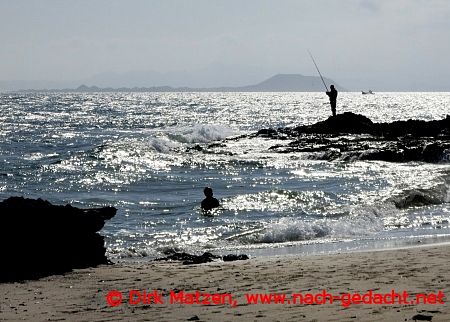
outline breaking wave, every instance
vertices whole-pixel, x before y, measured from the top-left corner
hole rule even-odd
[[[158,152],[163,153],[168,153],[173,149],[179,147],[179,144],[170,140],[167,138],[150,138],[148,142],[151,149]]]
[[[450,202],[450,187],[449,183],[443,183],[429,189],[415,189],[407,190],[396,196],[391,198],[390,201],[399,209],[403,209],[413,207],[418,207],[430,205],[434,205],[446,203]]]
[[[169,138],[178,142],[183,143],[206,143],[214,141],[222,140],[230,136],[238,134],[236,131],[228,127],[221,125],[213,125],[207,124],[205,125],[199,124],[194,126],[178,128],[171,133],[167,134]]]
[[[361,236],[367,236],[379,232],[384,229],[383,217],[391,212],[391,207],[388,206],[379,208],[374,207],[358,208],[353,209],[350,214],[343,215],[339,218],[325,218],[309,220],[299,218],[285,217],[275,221],[269,222],[266,226],[260,233],[250,236],[245,236],[245,242],[256,243],[276,243],[302,241],[324,238],[351,238]]]

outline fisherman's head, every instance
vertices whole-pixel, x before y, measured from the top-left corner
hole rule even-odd
[[[334,89],[334,85],[330,85],[330,88],[333,89]]]
[[[204,193],[206,197],[211,197],[213,196],[213,192],[212,188],[208,187],[205,187],[204,189]]]

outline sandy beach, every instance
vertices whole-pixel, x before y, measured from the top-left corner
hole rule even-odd
[[[227,262],[218,262],[196,265],[184,265],[172,262],[151,262],[139,264],[118,264],[74,271],[66,274],[20,283],[0,284],[0,320],[13,321],[25,320],[32,321],[120,321],[185,321],[189,320],[212,321],[227,321],[234,320],[257,321],[406,321],[420,320],[450,321],[450,309],[446,297],[450,292],[448,265],[449,244],[402,249],[309,256],[260,257],[245,261]],[[272,294],[280,299],[285,293],[284,304],[266,303],[249,303],[260,294]],[[117,293],[112,293],[108,300],[117,306],[108,305],[107,294],[115,289],[122,294],[122,301]],[[387,304],[377,304],[376,293],[383,297]],[[391,303],[392,291],[399,294]],[[334,299],[332,304],[326,294],[330,294]],[[422,303],[416,304],[417,298]]]

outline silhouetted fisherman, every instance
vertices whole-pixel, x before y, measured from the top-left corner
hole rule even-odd
[[[213,196],[213,192],[212,188],[208,187],[204,188],[204,193],[206,197],[201,203],[201,206],[202,210],[207,211],[212,210],[210,209],[216,208],[220,206],[219,201],[215,198]]]
[[[332,113],[333,116],[336,116],[336,107],[337,97],[338,93],[334,86],[335,85],[330,85],[330,91],[329,91],[325,93],[329,96]]]

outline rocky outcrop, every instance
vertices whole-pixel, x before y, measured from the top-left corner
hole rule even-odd
[[[223,257],[206,252],[201,255],[196,255],[190,254],[183,252],[177,252],[173,250],[168,250],[164,253],[166,257],[155,259],[155,261],[166,261],[170,260],[175,261],[181,261],[185,265],[199,264],[211,262],[217,259],[222,259],[223,261],[227,261],[246,260],[250,258],[245,254],[237,255],[233,254],[225,255]]]
[[[289,140],[287,144],[278,144],[269,149],[280,153],[299,152],[306,152],[310,159],[351,161],[352,160],[378,160],[394,162],[407,162],[411,161],[434,162],[449,161],[450,155],[450,115],[441,120],[425,121],[419,120],[397,121],[390,123],[374,123],[368,118],[362,115],[348,112],[327,118],[327,120],[310,125],[291,128],[263,129],[253,135],[272,139]]]
[[[365,116],[348,112],[327,118],[327,120],[316,123],[312,125],[301,126],[291,129],[280,129],[285,132],[295,135],[308,133],[323,134],[341,134],[345,133],[350,134],[370,134],[375,136],[379,136],[392,138],[406,136],[408,135],[416,138],[423,137],[437,137],[442,135],[448,137],[450,134],[450,114],[445,119],[428,121],[419,120],[396,121],[389,123],[373,123],[370,119]]]
[[[2,251],[2,263],[0,267],[0,282],[15,281],[23,279],[33,279],[53,274],[67,272],[74,268],[85,268],[108,263],[105,253],[104,238],[96,232],[102,229],[106,220],[111,219],[116,213],[116,208],[108,207],[92,209],[79,209],[70,205],[62,206],[57,206],[41,199],[27,199],[20,197],[12,197],[0,202],[0,243]]]
[[[249,258],[247,255],[243,254],[238,255],[232,254],[227,254],[229,255],[224,255],[222,258],[222,260],[227,262],[228,261],[246,260],[250,259]]]

